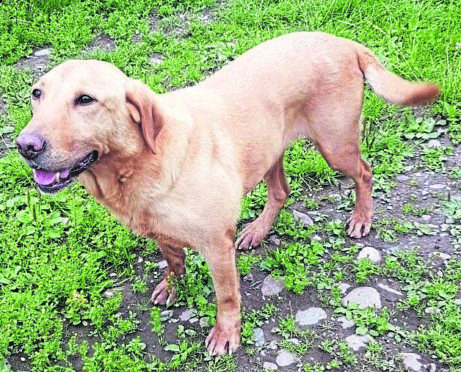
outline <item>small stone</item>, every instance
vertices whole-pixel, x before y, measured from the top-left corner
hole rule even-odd
[[[443,184],[432,184],[434,185],[430,185],[429,188],[435,190],[439,190],[444,189],[447,187]]]
[[[432,148],[441,147],[442,145],[439,140],[435,139],[432,139],[427,142],[427,147]]]
[[[285,287],[284,282],[284,278],[275,279],[268,275],[264,280],[261,289],[263,296],[267,296],[268,297],[279,294],[284,288]]]
[[[51,54],[51,50],[50,48],[46,48],[44,49],[38,50],[33,53],[34,56],[37,57],[45,57],[50,55]]]
[[[403,363],[407,370],[412,371],[418,372],[422,370],[423,366],[419,361],[420,357],[420,355],[413,353],[400,353],[403,358]]]
[[[165,321],[170,319],[173,315],[174,311],[172,310],[166,310],[162,311],[160,315],[161,315],[161,321]]]
[[[246,282],[252,282],[254,281],[253,274],[251,273],[243,277],[243,280]]]
[[[428,314],[436,314],[440,313],[440,309],[435,307],[428,307],[425,309],[425,313]]]
[[[355,324],[356,323],[352,320],[347,319],[345,316],[340,316],[342,317],[337,318],[337,321],[341,323],[341,327],[344,329],[347,329],[353,327]]]
[[[380,283],[379,282],[378,287],[379,287],[384,290],[388,292],[393,293],[400,296],[403,296],[403,294],[399,291],[392,288],[384,284]]]
[[[442,252],[436,251],[438,252],[433,252],[431,255],[436,258],[439,258],[443,260],[448,260],[452,257],[450,256],[452,255],[446,254]]]
[[[264,362],[263,366],[264,370],[269,371],[274,371],[278,369],[277,365],[273,363],[269,362]]]
[[[427,371],[430,372],[436,372],[437,369],[435,363],[430,363],[432,364],[429,364],[425,366]]]
[[[396,176],[396,180],[401,182],[406,181],[410,178],[409,177],[405,175],[401,174]]]
[[[300,221],[302,222],[304,226],[308,227],[309,226],[313,226],[314,224],[314,222],[311,217],[310,217],[306,214],[293,210],[293,212],[292,212],[295,219]]]
[[[359,253],[357,258],[360,259],[366,258],[370,260],[373,263],[379,263],[381,260],[381,256],[380,252],[376,249],[372,247],[364,247]]]
[[[167,261],[165,260],[161,260],[163,261],[158,262],[158,266],[159,270],[163,270],[167,268],[168,266]]]
[[[138,261],[138,265],[139,264],[143,262],[143,258],[141,257],[139,257],[137,263]]]
[[[344,294],[349,290],[347,289],[351,288],[351,285],[347,283],[339,283],[338,286],[342,294]]]
[[[302,326],[308,325],[312,325],[316,324],[322,320],[327,318],[327,314],[326,313],[322,308],[315,307],[311,307],[306,310],[302,311],[301,310],[296,313],[296,323]]]
[[[114,293],[111,289],[107,289],[107,290],[103,292],[103,296],[106,298],[112,298],[114,295]]]
[[[196,317],[193,317],[189,319],[189,323],[193,324],[198,322],[200,320]]]
[[[287,340],[294,345],[299,345],[300,343],[299,339],[295,338],[291,338]]]
[[[366,346],[369,342],[373,340],[372,336],[367,335],[363,336],[354,334],[349,336],[345,339],[349,347],[355,351],[357,351],[361,348]]]
[[[109,276],[110,278],[114,278],[118,276],[117,275],[116,273],[110,273]]]
[[[150,62],[153,65],[158,65],[162,63],[163,63],[164,58],[163,55],[159,54],[155,54],[149,58]]]
[[[281,349],[276,359],[276,361],[277,365],[282,367],[291,365],[292,364],[295,362],[294,356],[288,351],[284,349]]]
[[[268,240],[269,240],[269,242],[277,246],[279,246],[281,242],[281,241],[276,235],[272,235]]]
[[[431,216],[429,215],[424,215],[420,217],[422,218],[422,220],[426,221],[424,222],[429,222],[431,220]]]
[[[186,331],[185,329],[185,334],[190,337],[195,337],[196,335],[196,331],[192,329],[187,329]]]
[[[184,322],[189,320],[194,314],[195,316],[195,311],[194,311],[191,309],[187,309],[181,313],[179,317],[180,320]]]
[[[265,343],[265,339],[263,331],[261,328],[255,328],[253,334],[255,345],[257,347],[261,347]]]
[[[209,327],[210,323],[209,325],[209,317],[203,317],[201,318],[200,319],[199,324],[201,328],[204,328]]]
[[[276,340],[272,340],[267,346],[267,349],[276,350],[277,348],[277,342]]]
[[[21,362],[26,362],[26,358],[24,357],[22,357],[20,358]]]
[[[362,309],[370,307],[380,308],[382,307],[381,302],[380,296],[378,292],[375,288],[369,287],[360,287],[354,289],[344,298],[342,302],[346,306],[350,303],[355,303]]]

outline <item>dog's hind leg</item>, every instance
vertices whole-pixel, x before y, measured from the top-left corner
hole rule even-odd
[[[260,245],[264,238],[269,232],[274,220],[278,214],[289,194],[289,188],[283,167],[283,155],[281,155],[279,159],[274,163],[264,177],[268,188],[268,201],[261,215],[244,229],[236,242],[237,249],[242,250],[247,250]]]
[[[174,280],[185,273],[185,265],[184,267],[185,254],[183,248],[174,247],[169,245],[159,244],[162,253],[167,262],[168,266],[167,271],[165,276],[155,289],[152,295],[151,299],[154,304],[169,305],[175,301],[175,295]]]
[[[356,198],[356,202],[354,210],[347,222],[347,232],[349,236],[356,238],[360,238],[366,235],[370,232],[373,208],[372,191],[372,178],[371,167],[366,161],[361,158],[361,154],[358,145],[349,145],[346,143],[338,143],[334,151],[328,151],[318,146],[319,150],[332,168],[337,169],[347,176],[351,177],[355,181]]]

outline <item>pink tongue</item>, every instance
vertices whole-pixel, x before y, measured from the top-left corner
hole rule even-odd
[[[60,177],[62,179],[67,179],[69,177],[70,171],[71,170],[65,170],[61,172]]]
[[[50,185],[55,179],[57,174],[55,173],[47,172],[39,170],[34,170],[34,177],[36,182],[41,185]]]

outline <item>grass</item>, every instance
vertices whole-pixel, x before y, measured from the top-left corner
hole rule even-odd
[[[243,52],[262,41],[291,31],[320,30],[367,44],[389,69],[411,80],[433,80],[441,83],[442,96],[430,110],[420,113],[388,106],[367,90],[364,103],[363,154],[372,165],[375,178],[374,192],[391,194],[396,177],[419,152],[421,169],[442,173],[449,171],[451,179],[459,179],[459,168],[446,169],[445,162],[453,155],[451,147],[427,148],[425,142],[440,137],[440,130],[447,129],[453,145],[461,143],[460,105],[461,9],[458,1],[426,1],[290,0],[183,0],[53,0],[4,0],[0,5],[0,154],[5,153],[0,159],[0,370],[8,370],[7,358],[24,354],[31,370],[74,370],[78,359],[85,370],[194,370],[204,365],[211,371],[229,371],[238,369],[235,357],[212,359],[204,351],[202,333],[178,327],[175,341],[168,337],[160,309],[142,304],[141,309],[149,314],[149,327],[163,353],[156,355],[141,337],[132,334],[140,330],[139,313],[125,311],[120,315],[124,296],[119,292],[108,298],[105,291],[129,282],[140,297],[148,290],[150,276],[159,275],[158,269],[146,261],[158,251],[155,244],[131,234],[77,185],[53,198],[41,196],[32,185],[32,176],[15,151],[4,148],[30,120],[29,90],[37,73],[23,60],[38,48],[51,48],[47,69],[69,58],[95,58],[111,62],[132,77],[139,78],[159,93],[196,83]],[[461,351],[459,347],[460,304],[455,295],[461,279],[459,259],[454,258],[442,269],[431,265],[418,249],[387,256],[381,266],[355,258],[358,248],[345,238],[344,224],[318,215],[315,227],[305,227],[285,208],[272,228],[282,240],[281,247],[258,256],[241,254],[237,263],[241,276],[260,271],[285,278],[286,288],[300,296],[312,289],[322,304],[357,321],[359,332],[385,338],[401,332],[389,326],[389,308],[376,312],[341,307],[339,284],[345,280],[366,284],[379,277],[391,278],[401,285],[406,296],[396,307],[424,316],[425,326],[413,331],[404,344],[434,355],[453,371],[461,367]],[[313,191],[325,185],[337,183],[338,173],[330,169],[308,140],[294,143],[286,153],[285,165],[292,192],[287,204],[291,209],[298,200],[311,211],[330,201],[349,211],[352,204],[350,196],[328,196],[317,201],[306,198],[306,190]],[[178,282],[177,305],[195,308],[198,318],[212,325],[216,312],[211,277],[202,257],[187,253],[187,276]],[[296,328],[293,317],[281,316],[277,331],[282,345],[301,357],[310,350],[324,350],[329,362],[304,364],[304,371],[347,368],[357,358],[338,340],[326,338],[297,347],[288,339],[296,337],[307,341],[312,336]],[[419,237],[432,231],[423,224],[390,218],[376,224],[380,241],[397,241],[411,234]],[[253,330],[278,313],[268,304],[258,309],[244,307],[243,340],[250,354]],[[448,223],[441,228],[451,235],[455,251],[461,243],[459,198],[441,201]],[[267,187],[261,183],[242,203],[241,220],[252,220],[263,209],[267,196]],[[373,343],[358,364],[368,363],[378,370],[392,370],[392,363],[381,343]],[[408,200],[402,208],[407,217],[416,218],[433,211],[417,205],[416,200]],[[98,36],[112,39],[113,51],[87,47]],[[144,257],[146,272],[138,274],[137,259]],[[92,337],[71,334],[68,327],[76,327]],[[430,306],[438,311],[433,317],[423,311]]]

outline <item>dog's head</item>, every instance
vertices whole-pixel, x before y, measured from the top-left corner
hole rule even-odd
[[[116,156],[122,159],[138,154],[148,147],[154,154],[156,150],[156,138],[163,124],[156,100],[156,95],[141,82],[127,78],[120,70],[105,62],[71,60],[58,66],[45,75],[32,87],[31,94],[33,116],[30,122],[17,138],[17,149],[34,172],[34,178],[40,190],[46,193],[55,193],[70,185],[79,175],[105,157]]]

